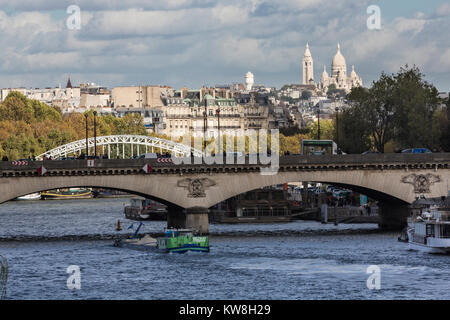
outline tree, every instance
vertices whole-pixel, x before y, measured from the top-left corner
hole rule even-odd
[[[384,148],[387,142],[393,138],[394,134],[394,119],[395,115],[394,102],[394,91],[395,81],[392,77],[382,73],[380,79],[373,84],[372,88],[369,89],[367,96],[362,95],[362,110],[367,117],[367,121],[368,129],[372,136],[375,147],[379,152],[384,153]]]
[[[33,118],[34,111],[31,104],[31,101],[22,94],[16,91],[12,91],[14,92],[9,93],[4,102],[0,106],[0,116],[2,120],[7,120],[18,121],[22,120],[30,123]]]
[[[30,100],[18,92],[11,92],[2,104],[0,102],[0,156],[6,155],[10,159],[26,158],[38,155],[50,149],[69,142],[84,139],[85,135],[85,118],[83,114],[75,113],[63,116],[58,108],[54,108],[36,100]],[[97,135],[126,134],[147,135],[143,122],[143,118],[138,114],[129,114],[120,119],[112,116],[97,116]],[[94,119],[93,112],[88,111],[88,120],[89,136],[93,137],[93,123]]]
[[[334,123],[332,120],[328,120],[320,119],[320,133],[321,131],[320,138],[322,140],[333,140],[334,138],[334,133],[335,129],[334,127]],[[309,131],[308,136],[309,139],[317,139],[318,137],[318,122],[311,122],[308,126]]]
[[[334,84],[330,84],[328,87],[327,93],[327,97],[330,98],[343,98],[347,95],[346,94],[345,90],[341,89],[337,89],[336,85]]]
[[[450,152],[450,97],[446,100],[446,104],[445,108],[442,110],[442,114],[440,118],[439,116],[440,121],[440,125],[442,134],[439,140],[440,141],[440,145],[443,151],[448,152]]]
[[[352,135],[350,131],[354,130],[353,138],[362,137],[360,146],[364,146],[366,142],[366,134],[369,133],[374,147],[380,152],[384,152],[387,143],[403,148],[410,147],[423,147],[436,148],[440,141],[442,145],[442,123],[443,113],[436,110],[439,103],[437,88],[423,80],[423,75],[417,67],[409,68],[406,64],[397,74],[389,75],[382,73],[379,80],[375,81],[370,89],[354,88],[347,97],[351,105],[351,110],[344,116],[343,123],[346,134]],[[353,119],[347,122],[345,117]]]
[[[371,145],[370,133],[368,127],[367,119],[363,116],[364,112],[362,107],[358,105],[353,106],[353,107],[346,109],[342,112],[337,114],[339,118],[336,123],[340,126],[335,130],[335,140],[341,150],[349,154],[355,153],[359,154],[370,149]],[[339,128],[339,141],[337,138],[337,131]],[[363,91],[367,89],[359,88]],[[356,94],[355,90],[352,94]]]
[[[434,117],[439,101],[437,88],[423,80],[423,75],[417,67],[409,68],[406,66],[401,68],[399,72],[394,77],[395,84],[392,95],[395,114],[395,141],[402,147],[423,147],[427,146],[431,149],[435,148],[439,140],[440,132],[439,121]]]

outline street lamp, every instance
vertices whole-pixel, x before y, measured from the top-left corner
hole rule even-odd
[[[204,96],[204,113],[203,111],[204,119],[204,127],[203,125],[204,133],[204,153],[206,150],[206,140],[207,122],[207,100]]]
[[[85,113],[85,118],[86,134],[86,156],[87,158],[89,154],[89,150],[88,135],[88,115],[89,114]]]
[[[339,107],[337,107],[335,108],[336,114],[336,142],[338,146],[338,151],[339,149],[339,124],[338,120],[339,112],[340,111]]]
[[[317,104],[317,108],[318,120],[318,140],[322,140],[320,138],[320,106],[321,105]]]
[[[97,155],[96,144],[96,136],[97,138],[96,129],[96,120],[97,112],[95,111],[93,112],[94,116],[94,157],[95,159]]]
[[[220,124],[220,107],[218,107],[218,109],[216,111],[218,119],[218,140],[219,138],[218,150],[219,154],[222,154],[221,145],[221,141]]]
[[[429,108],[430,114],[430,149],[433,150],[434,143],[433,126],[433,106],[431,105],[427,108]]]

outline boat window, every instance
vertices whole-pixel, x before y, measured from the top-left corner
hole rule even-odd
[[[432,224],[427,224],[426,227],[426,236],[433,237],[434,237],[434,225]]]
[[[440,228],[440,237],[443,238],[450,238],[450,225],[441,225]]]

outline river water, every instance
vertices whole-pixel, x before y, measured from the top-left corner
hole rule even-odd
[[[101,240],[117,233],[115,227],[118,219],[122,219],[123,233],[130,233],[131,222],[123,219],[123,207],[130,199],[102,199],[51,201],[10,202],[0,206],[0,254],[7,258],[9,266],[7,299],[380,299],[450,299],[450,256],[432,255],[408,250],[406,244],[397,241],[398,233],[376,233],[377,225],[324,225],[316,222],[300,221],[282,224],[250,225],[210,225],[211,253],[163,254],[112,247],[112,240]],[[81,271],[81,289],[69,290],[67,286],[69,265],[78,265]],[[369,290],[367,286],[367,267],[377,265],[380,271],[380,289]],[[146,222],[143,232],[160,232],[166,224],[162,222]],[[70,236],[73,240],[61,240]]]

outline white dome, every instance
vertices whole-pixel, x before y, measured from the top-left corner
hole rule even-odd
[[[340,44],[338,44],[337,51],[337,52],[333,59],[332,64],[332,68],[343,67],[347,68],[346,67],[346,61],[344,57],[341,53],[340,48]]]
[[[254,82],[254,75],[250,72],[248,72],[245,76],[246,91],[247,90],[251,90],[253,86]]]

